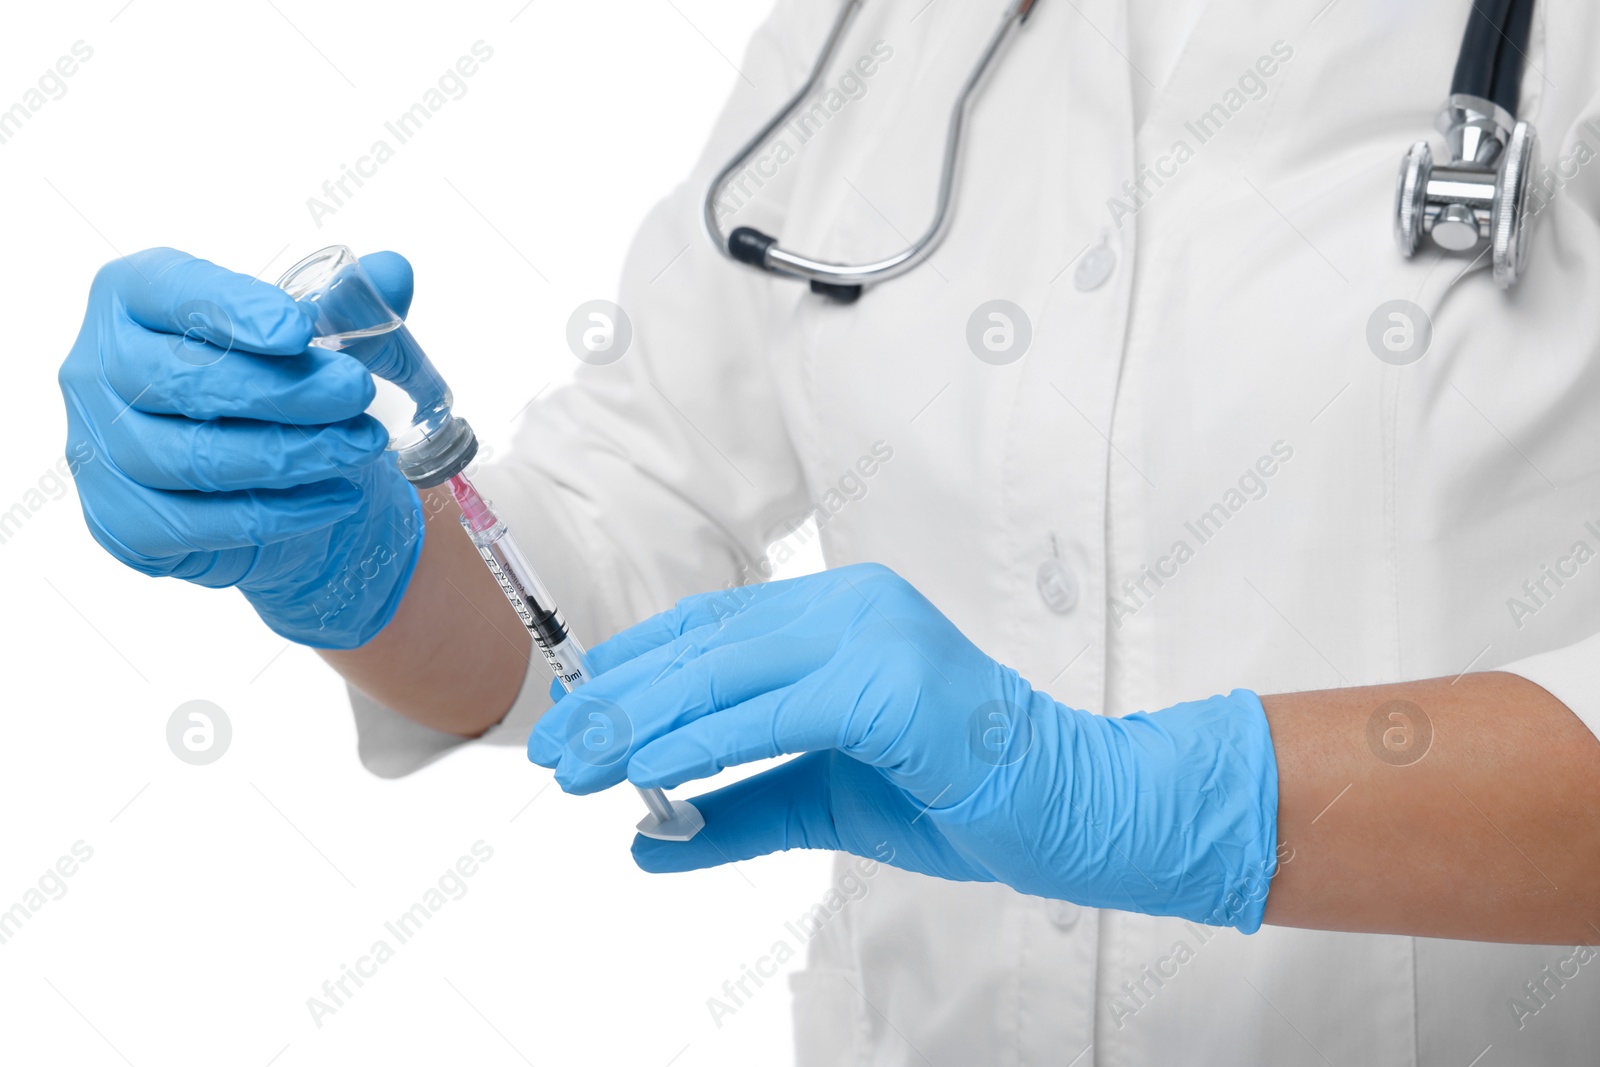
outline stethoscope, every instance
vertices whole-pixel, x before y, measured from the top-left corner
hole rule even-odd
[[[1419,139],[1405,156],[1397,185],[1394,228],[1402,255],[1413,256],[1426,235],[1440,248],[1461,254],[1476,251],[1487,241],[1493,249],[1494,278],[1503,289],[1515,283],[1525,265],[1528,194],[1536,136],[1531,124],[1514,120],[1524,54],[1528,41],[1533,0],[1473,0],[1449,97],[1436,122],[1450,149],[1450,163],[1436,167],[1428,141]],[[900,252],[867,264],[845,264],[816,259],[780,247],[778,238],[746,225],[723,235],[716,207],[728,184],[811,97],[826,75],[839,44],[864,0],[845,0],[803,85],[711,180],[703,202],[703,225],[714,246],[735,261],[782,275],[809,281],[812,291],[845,304],[857,300],[865,286],[898,277],[927,260],[949,229],[964,123],[969,107],[997,55],[1033,10],[1037,0],[1012,0],[955,99],[950,114],[933,217],[924,233]]]
[[[1529,191],[1535,165],[1536,131],[1529,122],[1515,120],[1534,0],[1474,0],[1447,100],[1434,123],[1444,136],[1450,153],[1449,163],[1435,166],[1429,141],[1417,140],[1403,158],[1396,185],[1393,232],[1402,255],[1412,257],[1426,234],[1440,249],[1482,257],[1484,244],[1492,253],[1493,277],[1501,289],[1509,289],[1520,277],[1526,265]]]

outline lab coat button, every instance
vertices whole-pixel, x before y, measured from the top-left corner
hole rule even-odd
[[[1051,899],[1046,901],[1046,913],[1049,920],[1056,927],[1063,930],[1071,929],[1077,923],[1081,909],[1076,905],[1068,901]]]
[[[1036,578],[1039,595],[1049,610],[1059,615],[1066,615],[1073,610],[1078,600],[1079,590],[1076,576],[1060,559],[1051,558],[1044,561],[1039,567]]]
[[[1097,289],[1109,278],[1116,264],[1116,255],[1107,244],[1102,243],[1088,250],[1080,259],[1074,273],[1074,285],[1079,292],[1087,292]]]

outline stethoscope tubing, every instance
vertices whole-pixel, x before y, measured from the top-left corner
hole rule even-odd
[[[777,238],[747,226],[723,233],[717,207],[729,183],[817,91],[864,0],[844,0],[808,77],[778,112],[714,175],[703,198],[702,223],[707,236],[721,253],[734,261],[810,282],[814,291],[848,303],[867,286],[902,276],[926,260],[943,240],[953,216],[964,128],[972,104],[997,57],[1038,0],[1012,0],[962,86],[950,111],[933,216],[921,236],[897,253],[869,263],[849,264],[813,258],[782,247]],[[1500,163],[1489,155],[1464,162],[1484,171],[1480,183],[1489,190],[1496,208],[1491,223],[1496,282],[1508,289],[1520,275],[1526,252],[1526,194],[1535,133],[1527,122],[1513,122],[1535,0],[1473,0],[1445,112],[1473,109],[1454,125],[1476,131],[1482,109],[1497,125],[1490,148],[1509,148],[1511,157]],[[1401,172],[1396,199],[1396,233],[1403,255],[1412,255],[1424,232],[1435,234],[1447,249],[1468,246],[1446,243],[1435,226],[1435,213],[1443,210],[1428,182],[1429,156],[1426,140],[1413,145]],[[1461,207],[1451,200],[1448,222],[1458,230]],[[1422,152],[1422,171],[1411,158]],[[1452,138],[1460,131],[1440,126]]]
[[[765,248],[759,265],[774,272],[835,286],[863,286],[888,280],[910,271],[928,257],[944,237],[952,217],[964,124],[971,104],[993,62],[1010,37],[1032,9],[1037,0],[1015,0],[991,36],[951,108],[934,215],[923,235],[902,251],[878,261],[862,264],[845,264],[816,259],[784,249],[773,240]],[[848,27],[864,0],[846,0],[805,83],[773,118],[722,168],[709,184],[703,206],[703,222],[709,240],[728,257],[745,262],[750,260],[735,254],[717,219],[716,206],[728,181],[747,164],[751,157],[793,116],[820,84]]]

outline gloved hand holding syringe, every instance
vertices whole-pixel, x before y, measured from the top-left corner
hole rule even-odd
[[[316,312],[314,347],[346,352],[368,367],[374,376],[403,390],[406,400],[397,407],[381,385],[371,413],[388,427],[400,471],[418,490],[446,484],[462,511],[461,524],[560,684],[570,693],[591,679],[584,648],[568,629],[562,615],[506,526],[464,473],[478,451],[476,437],[467,422],[452,413],[452,393],[400,316],[388,306],[349,248],[333,246],[313,254],[289,269],[278,281],[279,287]],[[639,789],[650,813],[637,825],[641,835],[663,840],[689,840],[704,826],[702,816],[690,803],[669,800],[660,789]]]

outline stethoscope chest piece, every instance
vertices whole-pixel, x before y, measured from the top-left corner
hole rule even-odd
[[[1427,236],[1438,249],[1471,255],[1475,264],[1487,252],[1492,253],[1493,277],[1501,289],[1511,289],[1525,269],[1529,239],[1531,178],[1536,165],[1537,136],[1530,122],[1517,120],[1522,72],[1530,39],[1534,0],[1491,0],[1471,4],[1449,95],[1434,124],[1447,143],[1449,162],[1436,163],[1428,140],[1415,141],[1402,160],[1395,192],[1394,233],[1402,256],[1414,256]]]
[[[1485,244],[1492,250],[1494,279],[1501,288],[1510,288],[1519,279],[1526,262],[1530,176],[1535,168],[1536,132],[1528,121],[1514,121],[1508,112],[1489,100],[1465,94],[1452,94],[1436,122],[1449,147],[1449,163],[1436,163],[1428,140],[1416,141],[1403,157],[1396,185],[1394,225],[1398,249],[1407,257],[1414,255],[1427,237],[1445,251],[1481,254]]]

